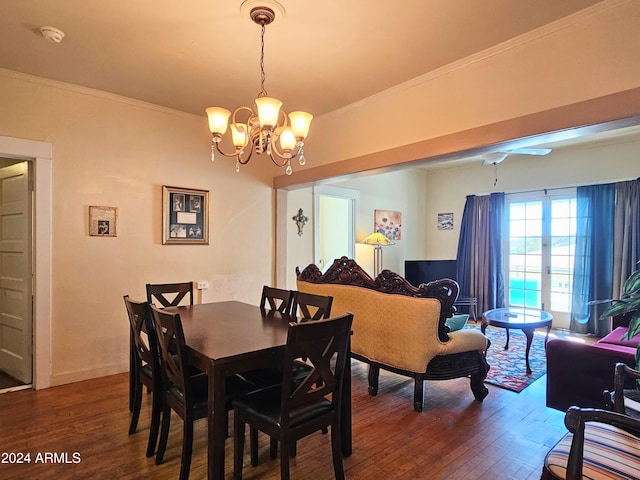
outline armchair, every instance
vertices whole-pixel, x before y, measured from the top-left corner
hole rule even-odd
[[[620,478],[637,479],[640,468],[640,420],[618,413],[597,409],[583,409],[579,407],[569,407],[565,417],[565,424],[569,432],[550,451],[545,458],[541,480],[561,479],[572,480],[580,480],[584,478]]]
[[[618,363],[615,368],[614,381],[614,391],[609,393],[608,389],[604,391],[604,401],[606,409],[640,419],[640,390],[637,388],[625,388],[629,382],[627,377],[631,378],[636,382],[640,381],[640,371],[634,369],[623,363]]]

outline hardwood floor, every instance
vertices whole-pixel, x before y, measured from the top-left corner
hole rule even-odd
[[[353,361],[353,454],[344,460],[346,478],[351,480],[386,479],[400,480],[441,479],[520,479],[539,479],[544,455],[566,431],[563,423],[564,413],[545,408],[545,376],[519,394],[488,385],[490,393],[483,403],[475,402],[466,379],[426,383],[424,412],[418,414],[412,410],[413,381],[381,371],[379,395],[371,398],[367,393],[367,370],[365,365]],[[145,394],[137,434],[127,435],[129,423],[127,373],[92,380],[38,391],[19,391],[0,395],[0,479],[15,479],[174,479],[178,478],[182,437],[182,422],[174,415],[164,464],[159,466],[145,456],[151,399]],[[333,479],[329,436],[319,432],[299,441],[297,457],[291,461],[291,479]],[[279,461],[269,459],[267,437],[260,434],[260,466],[250,467],[246,441],[244,479],[279,479]],[[191,479],[206,479],[206,420],[196,421]],[[226,443],[226,479],[232,479],[233,444],[231,436]],[[30,453],[30,464],[8,464],[10,453]],[[43,462],[46,453],[56,453],[58,462],[66,459],[66,463]]]

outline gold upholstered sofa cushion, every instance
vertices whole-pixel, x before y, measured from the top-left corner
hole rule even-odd
[[[462,330],[450,333],[448,342],[441,341],[438,336],[438,326],[441,306],[440,301],[434,298],[420,298],[401,295],[384,293],[353,285],[319,284],[297,280],[298,291],[333,297],[332,316],[350,312],[354,314],[351,350],[366,359],[416,373],[424,372],[430,360],[436,356],[476,350],[483,351],[487,348],[486,337],[479,332],[472,330]]]

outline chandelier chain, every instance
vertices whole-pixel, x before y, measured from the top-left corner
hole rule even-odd
[[[261,54],[260,59],[261,81],[261,88],[258,98],[268,96],[267,92],[264,86],[265,82],[265,77],[266,79],[264,68],[264,46],[265,26],[264,22],[261,25]]]

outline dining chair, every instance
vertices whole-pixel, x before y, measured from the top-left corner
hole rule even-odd
[[[309,319],[316,320],[320,318],[329,318],[333,297],[322,296],[264,286],[261,301],[261,308],[266,310],[266,304],[269,303],[271,311],[278,311],[282,313],[291,313],[293,317],[286,320],[295,320],[295,312],[299,309],[301,313],[300,320],[304,321]],[[267,387],[280,384],[283,370],[279,367],[263,367],[244,372],[242,376],[252,383],[263,387]],[[306,376],[310,367],[303,362],[298,363],[294,377],[298,379]],[[281,301],[278,306],[276,299]],[[295,449],[291,452],[295,455]],[[274,459],[276,453],[272,453]]]
[[[614,392],[606,390],[603,393],[604,397],[605,409],[640,419],[640,389],[637,388],[640,383],[640,371],[636,370],[621,362],[616,364],[614,372]],[[633,382],[633,388],[629,388],[629,377]]]
[[[331,308],[333,300],[333,296],[324,296],[297,291],[294,292],[292,306],[291,310],[292,314],[296,315],[300,314],[301,321],[325,319],[330,317]]]
[[[175,306],[181,304],[186,296],[190,305],[193,305],[193,282],[184,282],[180,283],[156,284],[146,284],[147,300],[152,305],[156,300],[162,307]]]
[[[290,322],[280,385],[255,391],[234,400],[234,479],[238,480],[242,478],[245,425],[264,432],[280,442],[281,480],[289,480],[289,458],[290,446],[299,439],[325,427],[331,427],[332,454],[335,477],[339,480],[344,479],[340,435],[341,425],[342,393],[348,350],[348,344],[353,315],[349,313],[328,319],[298,323]],[[294,382],[294,368],[301,357],[307,357],[313,368],[300,383]]]
[[[160,366],[165,384],[163,403],[162,423],[156,459],[156,465],[162,464],[167,444],[172,409],[183,421],[183,442],[181,459],[180,480],[186,480],[189,476],[191,462],[193,441],[193,424],[195,420],[207,417],[208,411],[208,378],[206,373],[199,371],[190,365],[187,353],[186,342],[179,313],[170,313],[152,305],[151,310],[157,336],[160,354]],[[226,378],[227,410],[233,409],[232,401],[235,397],[253,391],[255,387],[237,376],[231,376]]]
[[[270,310],[282,313],[290,313],[294,292],[292,291],[266,286],[263,287],[260,304],[261,308],[266,310],[268,305]]]
[[[264,286],[261,301],[261,308],[266,309],[267,301],[271,309],[286,313],[290,312],[295,316],[299,309],[301,321],[310,320],[316,320],[322,318],[329,318],[333,297],[323,296],[301,292],[285,290]],[[264,367],[241,373],[243,377],[255,384],[264,387],[279,385],[282,378],[282,367]],[[311,368],[305,361],[303,357],[295,366],[293,375],[294,381],[300,382],[306,377]],[[251,428],[251,466],[258,466],[257,443],[257,430]],[[270,458],[276,458],[278,446],[277,441],[271,438],[270,445]],[[290,446],[290,453],[291,457],[296,457],[296,445],[294,441]],[[276,301],[280,299],[281,303],[277,305]],[[324,428],[323,433],[328,432]],[[285,308],[288,303],[289,309]]]
[[[620,413],[599,409],[583,408],[572,406],[567,410],[564,423],[569,431],[546,455],[540,480],[581,480],[585,478],[592,479],[637,478],[640,467],[640,420]]]
[[[131,365],[133,380],[133,402],[132,415],[128,435],[136,433],[141,408],[143,387],[147,388],[152,394],[152,404],[150,428],[146,456],[151,457],[155,452],[162,408],[162,379],[155,335],[151,317],[149,302],[131,300],[129,295],[125,295],[124,300],[129,320],[132,343],[131,347],[132,361]]]
[[[271,287],[264,285],[262,291],[260,303],[260,308],[269,315],[278,312],[287,316],[285,321],[289,322],[294,293],[293,291]],[[264,387],[270,386],[278,384],[281,378],[281,369],[277,367],[265,367],[249,370],[241,374],[246,380],[257,385]]]

